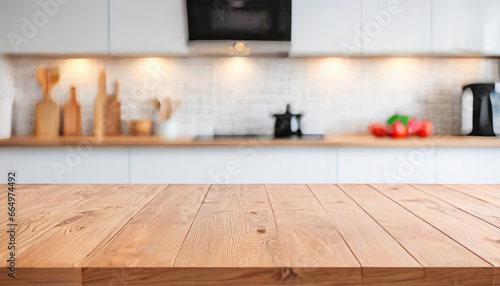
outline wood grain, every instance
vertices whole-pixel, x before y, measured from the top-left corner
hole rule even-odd
[[[333,221],[329,214],[325,211],[306,185],[265,185],[268,193],[275,219],[277,230],[279,234],[279,242],[276,246],[279,250],[283,265],[289,267],[335,267],[342,269],[359,268],[360,265],[344,240],[337,230]],[[346,275],[353,275],[350,271]],[[360,272],[355,275],[361,275]]]
[[[175,263],[176,267],[265,267],[282,266],[281,254],[277,247],[280,243],[273,219],[272,211],[269,204],[264,185],[213,185],[210,190],[188,235],[180,251]]]
[[[402,185],[396,188],[392,188],[382,185],[377,185],[376,187],[379,191],[424,220],[472,251],[496,267],[500,267],[500,229],[497,228],[486,222],[435,198],[408,185]],[[418,189],[427,190],[425,185],[418,186]]]
[[[474,197],[487,202],[495,205],[500,207],[500,185],[463,185],[452,184],[448,185],[443,185],[449,188],[460,192],[472,197]]]
[[[43,67],[40,67],[37,72],[38,79],[43,91],[43,100],[36,104],[35,135],[36,137],[51,138],[59,136],[60,126],[60,112],[58,104],[52,99],[52,93],[53,87],[59,82],[59,70],[56,68],[47,69]]]
[[[500,207],[489,202],[464,194],[460,192],[451,190],[443,186],[435,185],[415,185],[414,187],[425,193],[468,213],[493,225],[500,228]]]
[[[500,139],[494,138],[473,138],[465,136],[448,136],[432,137],[428,139],[422,139],[410,138],[402,140],[397,140],[389,138],[374,138],[370,135],[328,135],[322,140],[313,141],[289,140],[285,139],[267,140],[229,140],[201,141],[193,140],[193,138],[183,138],[167,141],[157,136],[139,137],[131,136],[107,137],[102,140],[99,145],[106,146],[153,146],[176,147],[219,146],[240,146],[243,144],[256,144],[264,146],[283,146],[326,147],[417,147],[421,146],[442,147],[500,147]],[[30,136],[20,137],[15,136],[10,138],[0,140],[0,146],[75,146],[91,139],[84,137],[67,138],[63,137],[55,138],[39,138]],[[100,103],[96,102],[95,109],[99,110]]]
[[[77,100],[75,87],[71,87],[71,95],[70,100],[66,103],[64,107],[63,126],[63,136],[82,136],[82,120],[81,107]]]
[[[56,220],[51,220],[43,232],[27,245],[24,241],[28,240],[19,236],[19,240],[23,242],[23,246],[19,254],[20,263],[18,267],[36,267],[42,265],[46,267],[72,267],[80,265],[89,253],[101,244],[105,244],[110,239],[135,215],[160,192],[164,189],[165,185],[151,185],[147,186],[135,185],[117,186],[101,192],[102,197],[95,196],[91,199],[66,210],[62,216],[57,216]],[[43,227],[47,222],[41,219],[40,222],[32,226],[35,230]]]
[[[354,269],[352,275],[347,277],[340,272],[338,268],[319,268],[297,267],[292,268],[262,267],[237,267],[223,268],[201,267],[176,267],[172,268],[83,268],[83,286],[103,286],[116,285],[139,286],[149,285],[153,286],[176,285],[219,286],[229,286],[240,285],[244,286],[267,285],[334,286],[383,286],[387,285],[408,286],[445,286],[464,285],[460,284],[447,284],[445,280],[437,281],[407,281],[403,279],[395,280],[385,279],[384,277],[370,278],[356,277]]]
[[[353,285],[445,286],[452,285],[500,285],[498,228],[477,216],[487,214],[483,209],[489,198],[497,198],[498,186],[456,186],[462,193],[441,186],[377,185],[215,185],[154,185],[19,185],[16,192],[18,211],[18,236],[19,248],[16,280],[7,277],[6,259],[0,259],[0,285],[302,285],[346,286]],[[459,203],[465,208],[470,200],[474,202],[473,215],[458,208]],[[8,237],[0,232],[0,244],[5,245]],[[0,196],[0,203],[6,203],[6,196]],[[7,253],[0,249],[0,257],[7,257]],[[0,223],[6,223],[5,216],[0,216]]]
[[[408,280],[414,279],[422,282],[424,275],[423,267],[390,235],[371,217],[366,213],[348,196],[336,185],[309,185],[310,189],[333,219],[337,229],[351,249],[363,268],[363,276],[366,277],[379,275],[383,268],[391,269],[392,273],[386,272],[386,277],[390,275],[399,276],[403,273],[406,275],[405,279]]]
[[[339,185],[341,189],[355,201],[389,233],[421,264],[425,267],[425,281],[441,281],[457,277],[463,285],[491,285],[491,276],[492,270],[491,266],[479,257],[441,232],[369,186],[365,185]],[[384,190],[391,189],[391,185],[374,185],[376,189]],[[434,269],[445,269],[446,277],[443,277],[443,273]],[[447,271],[454,268],[456,271]],[[394,188],[398,193],[399,189]],[[474,268],[461,269],[466,267]]]
[[[16,273],[16,278],[14,279],[7,276],[8,272],[3,266],[0,270],[0,285],[11,286],[31,286],[35,285],[40,286],[82,286],[82,270],[79,268],[46,268],[42,267],[26,268],[17,268]]]
[[[105,70],[100,71],[98,87],[99,87],[99,92],[94,104],[94,136],[100,137],[104,136],[104,116],[105,108],[107,100],[106,85],[106,74]]]
[[[67,219],[67,216],[78,212],[82,209],[91,207],[96,205],[107,197],[117,193],[119,189],[115,188],[111,185],[59,185],[56,187],[48,185],[42,188],[30,188],[29,185],[21,185],[16,187],[16,203],[18,211],[16,216],[17,230],[17,239],[22,242],[23,247],[16,250],[18,255],[25,251],[31,246],[37,243],[38,239],[42,234],[58,225],[63,221]],[[0,232],[0,242],[5,245],[9,235],[4,232]],[[0,250],[0,257],[6,257],[9,252],[5,247]],[[0,222],[5,225],[9,217],[1,215]]]
[[[121,102],[119,96],[119,83],[115,81],[115,93],[111,97],[107,96],[104,108],[104,136],[119,136],[122,134],[121,127]]]
[[[175,259],[208,190],[209,185],[171,185],[153,200],[138,214],[108,243],[101,248],[95,250],[84,262],[85,267],[172,267]]]

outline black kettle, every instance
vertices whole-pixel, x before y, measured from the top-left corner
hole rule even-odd
[[[290,107],[289,103],[286,107],[286,112],[282,114],[275,114],[273,115],[276,119],[274,130],[274,137],[280,138],[281,137],[286,137],[295,136],[302,137],[302,132],[300,128],[300,122],[301,114],[294,114],[290,112]]]

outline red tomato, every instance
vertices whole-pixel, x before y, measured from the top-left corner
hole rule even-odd
[[[385,137],[387,134],[386,130],[384,129],[386,128],[381,127],[377,127],[372,130],[372,134],[377,137]]]
[[[408,126],[408,134],[410,135],[414,135],[421,127],[421,122],[415,119],[413,119],[409,121]]]
[[[375,123],[371,125],[368,127],[369,130],[373,132],[373,130],[378,128],[381,127],[380,123]]]
[[[433,130],[433,126],[431,122],[427,121],[423,121],[422,124],[421,128],[417,131],[417,135],[421,137],[428,137],[432,134]]]
[[[385,137],[387,134],[387,132],[385,128],[379,123],[375,123],[368,127],[369,131],[375,136],[378,137]]]
[[[405,125],[401,122],[399,121],[397,121],[393,123],[392,128],[392,137],[395,138],[404,138],[406,135],[406,129]]]

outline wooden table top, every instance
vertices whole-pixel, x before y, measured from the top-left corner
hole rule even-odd
[[[324,139],[320,140],[256,139],[231,139],[209,140],[195,140],[191,138],[186,138],[169,141],[154,136],[150,137],[136,137],[130,136],[108,137],[66,137],[48,138],[26,137],[14,137],[7,139],[0,140],[0,147],[36,147],[71,146],[89,145],[93,146],[128,147],[209,147],[226,146],[259,145],[265,146],[316,147],[500,147],[500,138],[494,137],[450,136],[433,136],[429,138],[412,137],[401,139],[396,139],[388,137],[382,138],[377,138],[371,135],[365,134],[361,134],[353,135],[345,134],[343,135],[326,135]]]
[[[500,185],[254,185],[18,185],[16,190],[17,224],[17,279],[7,277],[7,263],[9,234],[5,231],[0,232],[0,285],[277,285],[500,285]],[[0,217],[1,225],[6,228],[8,218],[5,214]],[[7,196],[0,196],[0,202],[7,208]]]

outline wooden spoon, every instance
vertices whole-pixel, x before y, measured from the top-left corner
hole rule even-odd
[[[47,100],[48,98],[48,69],[44,67],[39,67],[37,70],[37,78],[42,88],[44,100]]]
[[[163,99],[166,110],[165,108],[165,119],[170,119],[170,118],[172,114],[172,101],[170,97],[167,97]]]
[[[52,92],[55,86],[59,83],[60,77],[60,75],[59,68],[51,68],[48,73],[49,73],[48,94],[49,97],[52,98]]]

